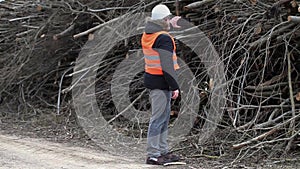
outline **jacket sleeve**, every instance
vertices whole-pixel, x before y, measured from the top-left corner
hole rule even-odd
[[[176,72],[174,68],[173,59],[173,52],[174,48],[173,43],[171,37],[170,37],[167,35],[161,34],[163,35],[159,35],[155,42],[153,46],[153,49],[157,51],[159,54],[164,77],[169,86],[171,91],[173,91],[179,89],[178,81],[178,77]]]

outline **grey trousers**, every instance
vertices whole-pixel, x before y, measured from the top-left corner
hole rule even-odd
[[[152,115],[150,119],[148,131],[147,136],[147,156],[150,157],[158,157],[167,153],[168,153],[168,145],[167,141],[168,131],[168,125],[170,117],[171,105],[170,106],[172,93],[171,91],[155,89],[150,91],[150,98],[152,111]]]

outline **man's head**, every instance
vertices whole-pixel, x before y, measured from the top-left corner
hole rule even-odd
[[[178,16],[172,17],[172,15],[169,9],[166,5],[160,4],[158,5],[156,5],[152,10],[151,14],[151,18],[146,19],[147,22],[151,20],[151,22],[155,23],[159,25],[166,31],[170,30],[170,26],[171,24],[173,28],[182,28],[177,24],[178,20],[182,17]]]
[[[151,14],[151,18],[152,22],[153,22],[159,25],[164,29],[162,30],[168,31],[170,28],[170,19],[171,13],[169,9],[166,5],[160,4],[158,5],[156,5],[152,10]]]
[[[168,18],[171,14],[170,10],[169,9],[166,5],[160,4],[158,5],[156,5],[152,10],[151,15],[151,19],[154,20],[160,20]]]

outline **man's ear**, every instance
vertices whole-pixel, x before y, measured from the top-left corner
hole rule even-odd
[[[164,20],[162,20],[162,24],[161,24],[164,30],[167,31],[170,29],[170,23],[169,25],[168,21]]]

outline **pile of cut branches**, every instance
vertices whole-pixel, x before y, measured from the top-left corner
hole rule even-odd
[[[96,2],[91,0],[81,1],[74,1],[70,0],[60,1],[52,1],[48,0],[40,1],[21,1],[5,0],[0,3],[0,26],[1,24],[0,45],[1,58],[0,75],[1,79],[0,86],[1,99],[6,102],[10,102],[9,108],[14,113],[28,114],[35,113],[42,110],[35,107],[39,106],[59,109],[57,99],[59,94],[59,90],[65,88],[70,85],[72,79],[64,76],[72,72],[72,68],[77,57],[88,38],[81,33],[100,24],[122,15],[136,7],[142,6],[145,4],[138,1],[106,1]],[[71,98],[65,99],[63,95],[61,101],[67,101]],[[24,107],[29,107],[28,111],[24,112]],[[76,39],[72,35],[80,34]],[[64,108],[68,109],[69,104]]]
[[[85,32],[92,32],[93,28],[117,17],[121,16],[134,9],[139,9],[144,10],[147,5],[155,5],[155,1],[144,1],[134,0],[124,1],[120,0],[114,1],[109,0],[105,1],[81,0],[76,1],[70,0],[59,1],[45,0],[32,0],[28,1],[18,0],[6,0],[0,2],[0,51],[1,55],[0,68],[0,75],[1,79],[0,84],[0,107],[1,111],[0,116],[0,122],[14,125],[15,121],[19,124],[33,127],[35,131],[44,130],[54,137],[60,134],[67,134],[75,132],[74,128],[81,128],[76,119],[76,115],[73,109],[71,92],[62,92],[72,84],[72,76],[69,76],[73,71],[76,59],[81,51],[82,48],[88,40]],[[55,131],[50,134],[50,129]]]
[[[269,147],[273,152],[267,155],[277,154],[274,151],[278,152],[286,152],[299,146],[300,84],[300,69],[299,48],[300,32],[299,17],[300,19],[299,6],[300,2],[292,0],[278,0],[280,1],[271,0],[266,1],[246,0],[226,1],[205,0],[182,4],[184,9],[181,13],[181,15],[193,22],[211,39],[223,60],[226,68],[227,92],[224,121],[231,127],[242,134],[240,138],[232,143],[234,149],[249,150],[262,150]]]

